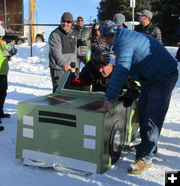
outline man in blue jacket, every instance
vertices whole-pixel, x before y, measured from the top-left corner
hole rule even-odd
[[[129,30],[125,28],[119,29],[114,22],[107,20],[100,25],[100,29],[101,35],[106,42],[113,45],[113,49],[116,57],[115,65],[109,85],[107,89],[104,104],[99,111],[104,112],[110,111],[113,101],[118,95],[129,75],[132,79],[137,80],[141,83],[141,90],[138,105],[139,112],[140,132],[141,142],[137,150],[135,163],[131,164],[128,170],[129,174],[140,174],[152,166],[153,151],[156,149],[157,144],[163,124],[169,105],[172,91],[175,86],[177,79],[178,79],[177,62],[161,44],[154,38],[148,35]]]

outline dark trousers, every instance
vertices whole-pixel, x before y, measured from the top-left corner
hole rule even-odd
[[[58,86],[59,80],[63,77],[64,73],[64,71],[63,70],[59,70],[50,68],[50,72],[52,81],[53,89],[53,94],[55,92]]]
[[[172,92],[178,78],[178,72],[176,69],[176,71],[150,84],[142,84],[141,89],[141,93],[139,99],[138,107],[139,111],[140,135],[141,139],[141,143],[138,148],[137,151],[136,155],[136,159],[141,159],[145,161],[146,162],[150,162],[152,161],[153,153],[157,145],[157,144],[163,124],[169,105]]]
[[[3,113],[3,109],[5,100],[7,93],[8,84],[7,79],[7,75],[0,75],[0,113],[1,115]]]

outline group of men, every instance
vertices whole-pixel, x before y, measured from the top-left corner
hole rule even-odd
[[[159,28],[151,24],[152,14],[149,10],[143,10],[139,15],[140,26],[136,28],[138,32],[126,29],[124,24],[125,18],[122,14],[116,14],[113,19],[115,21],[107,20],[100,24],[100,30],[101,36],[106,43],[113,46],[113,51],[115,56],[115,60],[109,53],[105,53],[101,52],[87,64],[80,74],[78,78],[73,81],[74,84],[79,84],[94,83],[94,89],[97,89],[96,84],[101,83],[100,85],[104,85],[105,97],[104,103],[98,112],[107,112],[111,110],[113,102],[129,79],[139,81],[141,85],[140,89],[140,93],[138,101],[138,105],[140,132],[141,141],[136,150],[136,158],[134,163],[130,165],[128,172],[131,174],[140,174],[152,166],[152,161],[163,124],[169,105],[173,88],[174,88],[178,77],[177,62],[162,45],[161,33]],[[79,65],[76,59],[77,55],[77,46],[71,44],[76,43],[76,33],[70,30],[73,19],[71,13],[64,13],[61,19],[61,26],[51,33],[49,40],[50,50],[49,56],[50,58],[50,66],[54,91],[58,83],[58,79],[62,77],[63,73],[71,68],[71,62],[75,62],[77,68]],[[107,77],[110,77],[107,84]],[[97,75],[93,73],[97,71]]]
[[[50,35],[49,40],[49,49],[50,72],[52,80],[53,88],[53,92],[55,92],[58,86],[58,82],[64,74],[64,71],[71,69],[71,65],[72,61],[75,65],[75,68],[79,69],[81,60],[85,65],[86,63],[87,43],[89,39],[90,32],[89,28],[84,27],[83,21],[84,21],[82,16],[77,17],[77,24],[73,26],[72,30],[73,18],[72,13],[66,12],[62,15],[60,22],[61,22],[60,26],[53,31]]]

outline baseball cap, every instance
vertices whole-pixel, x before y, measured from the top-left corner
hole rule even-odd
[[[142,10],[142,12],[138,13],[136,13],[140,16],[146,16],[150,18],[151,20],[153,16],[153,15],[151,11],[147,10]]]
[[[0,25],[0,35],[1,37],[5,35],[5,31],[3,27]]]
[[[118,13],[114,15],[113,18],[113,23],[114,21],[116,25],[120,26],[124,24],[125,20],[125,16],[122,14],[120,13]]]
[[[73,17],[71,13],[69,12],[64,12],[61,18],[61,21],[71,21],[72,22],[73,21]]]
[[[118,25],[117,27],[116,25],[113,21],[109,20],[107,20],[101,23],[99,28],[101,35],[101,37],[105,36],[109,36],[113,35],[114,31],[118,29]],[[112,28],[111,30],[109,29]]]

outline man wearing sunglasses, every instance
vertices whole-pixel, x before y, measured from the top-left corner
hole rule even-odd
[[[154,37],[158,40],[159,40],[160,43],[162,43],[162,37],[161,32],[158,26],[154,25],[151,21],[153,16],[152,12],[148,10],[142,10],[142,12],[138,13],[140,25],[138,25],[135,27],[135,31],[148,34]]]
[[[75,63],[75,67],[78,68],[77,59],[77,41],[76,36],[72,29],[71,28],[73,20],[73,17],[71,13],[67,12],[66,12],[62,15],[61,20],[61,25],[57,28],[50,34],[49,41],[49,60],[50,72],[52,80],[53,88],[53,92],[55,92],[58,86],[59,81],[62,77],[64,73],[64,71],[68,71],[72,67],[69,65],[73,62]]]
[[[90,36],[90,28],[84,26],[84,20],[82,16],[78,16],[77,19],[77,23],[74,28],[74,30],[77,36],[77,46],[78,60],[79,66],[81,61],[82,62],[85,64],[87,63],[87,47]]]

